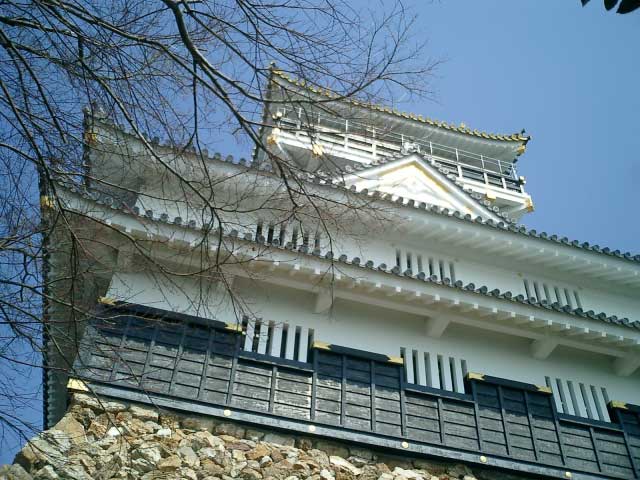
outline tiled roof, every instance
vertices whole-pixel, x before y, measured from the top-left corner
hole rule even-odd
[[[276,68],[271,68],[272,73],[275,77],[280,78],[295,86],[306,89],[309,92],[348,103],[354,106],[373,110],[436,127],[451,131],[489,140],[512,142],[516,142],[525,144],[532,138],[521,133],[507,134],[498,134],[482,132],[475,129],[471,129],[462,124],[458,126],[445,122],[432,119],[411,113],[403,112],[380,105],[343,97],[326,88],[316,86],[290,76],[286,73]]]
[[[597,313],[591,310],[586,311],[581,308],[575,308],[557,303],[550,303],[544,300],[540,301],[532,297],[527,299],[524,295],[492,288],[485,285],[477,286],[473,283],[464,284],[461,280],[453,282],[447,278],[440,280],[434,275],[429,276],[423,272],[414,272],[410,270],[403,270],[396,266],[390,268],[384,263],[376,265],[371,260],[366,261],[356,257],[349,259],[347,255],[336,255],[330,251],[324,253],[319,249],[310,249],[304,245],[294,249],[290,244],[282,246],[275,240],[269,245],[275,248],[298,251],[303,254],[309,255],[358,267],[364,269],[412,279],[462,291],[495,298],[502,300],[536,307],[600,321],[640,330],[640,322],[607,314],[603,312]],[[182,218],[178,217],[170,220],[167,213],[159,213],[148,210],[141,213],[137,207],[125,209],[120,201],[111,197],[74,186],[62,185],[60,186],[104,206],[128,214],[135,215],[166,224],[198,230],[195,220],[191,220],[185,224]],[[256,240],[253,235],[249,233],[240,238],[238,230],[232,230],[223,234],[228,238],[236,238],[249,242],[266,243],[263,238]],[[453,212],[453,217],[464,218],[457,212]],[[492,225],[499,229],[496,224],[491,220]],[[437,213],[445,213],[438,208]]]
[[[512,221],[496,222],[490,219],[484,219],[479,216],[474,216],[438,206],[400,197],[393,198],[390,194],[364,189],[358,191],[351,186],[350,191],[398,204],[425,210],[434,213],[456,218],[465,221],[538,239],[575,248],[634,262],[640,264],[640,254],[633,254],[629,252],[623,252],[619,250],[570,239],[566,237],[530,229],[523,225],[513,223]],[[322,173],[318,174],[304,173],[304,179],[313,183],[330,185],[335,188],[347,188],[345,185]],[[213,160],[242,165],[271,173],[272,167],[268,164],[263,164],[259,166],[254,166],[242,157],[237,163],[231,155],[223,159],[221,155],[217,153],[210,158]]]
[[[534,229],[529,229],[525,226],[506,221],[496,222],[494,220],[450,210],[442,207],[401,197],[394,197],[389,194],[366,189],[358,190],[353,186],[347,189],[354,193],[365,195],[393,203],[423,210],[496,229],[502,230],[586,251],[609,256],[636,263],[640,263],[640,255],[600,246],[563,237],[545,232],[539,232]],[[201,152],[209,160],[238,165],[268,173],[272,172],[271,164],[265,163],[258,165],[244,158],[237,160],[231,155],[224,157],[219,153],[210,154],[206,149]],[[334,188],[347,188],[343,183],[322,173],[306,172],[300,176],[303,180],[322,185],[328,185]],[[156,138],[147,138],[148,142],[153,146],[176,149],[176,146],[169,143],[163,144]],[[136,137],[135,132],[126,130],[124,126],[111,123],[105,120],[100,121],[106,124],[118,129],[125,133]],[[196,153],[195,147],[185,148],[186,152]]]

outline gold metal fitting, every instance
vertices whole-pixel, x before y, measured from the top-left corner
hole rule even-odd
[[[565,472],[565,477],[568,478],[572,478],[572,473],[568,471]]]
[[[611,401],[610,404],[611,408],[624,409],[628,409],[628,408],[625,402],[617,401],[613,400],[615,401]]]
[[[331,350],[331,345],[325,342],[318,341],[314,341],[312,345],[312,348],[316,349],[325,350]]]
[[[92,131],[86,131],[84,135],[84,139],[86,144],[93,144],[97,143],[97,136],[96,132]]]
[[[404,440],[401,444],[402,448],[408,449],[407,448],[409,447],[409,443],[405,441]]]
[[[314,143],[312,146],[312,154],[317,157],[322,156],[324,152],[324,149],[322,145],[317,143]]]
[[[316,429],[315,425],[309,425],[308,427],[308,431],[312,433],[316,431]]]
[[[72,378],[71,377],[68,381],[67,385],[67,389],[71,391],[86,392],[90,391],[86,384],[82,381],[78,379]]]
[[[404,363],[404,361],[402,357],[392,356],[388,356],[388,362],[391,363],[401,365],[405,364]]]
[[[479,373],[478,373],[471,372],[467,373],[467,379],[470,380],[477,380],[484,381],[484,375]]]
[[[115,306],[116,304],[116,300],[112,298],[103,296],[102,296],[98,298],[98,302],[104,305]]]
[[[232,413],[229,409],[225,409],[223,412],[224,416],[229,417],[233,414]]]
[[[51,209],[55,207],[55,202],[49,196],[43,195],[40,198],[40,202],[41,208],[49,208]]]
[[[267,144],[270,145],[274,145],[278,142],[278,138],[281,132],[282,131],[278,128],[274,128],[271,133],[267,138]]]
[[[228,330],[237,332],[244,333],[243,328],[242,330],[242,325],[238,323],[226,323],[226,325],[225,329]]]
[[[527,198],[525,202],[525,206],[528,212],[533,212],[534,210],[534,206],[532,200],[529,198]]]
[[[551,387],[545,386],[536,385],[537,390],[540,392],[551,394],[553,393]]]
[[[483,463],[487,463],[487,457],[483,455],[481,456],[480,457],[480,461]]]

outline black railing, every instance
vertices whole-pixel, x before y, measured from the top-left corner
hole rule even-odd
[[[382,355],[318,343],[314,344],[307,363],[241,351],[242,332],[223,323],[137,306],[122,305],[102,310],[87,328],[76,364],[76,373],[94,392],[212,415],[231,415],[238,420],[331,437],[420,454],[432,455],[555,477],[592,478],[640,478],[640,406],[609,404],[612,424],[558,414],[550,391],[544,387],[469,373],[465,382],[465,394],[406,384],[401,362]]]

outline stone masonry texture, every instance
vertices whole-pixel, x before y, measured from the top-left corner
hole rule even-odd
[[[112,479],[147,480],[159,479],[220,480],[464,480],[524,480],[528,477],[493,470],[471,469],[464,465],[424,458],[394,456],[353,444],[332,442],[318,437],[293,435],[278,431],[271,431],[209,417],[188,416],[148,406],[96,398],[85,394],[74,394],[67,414],[52,428],[36,436],[18,453],[13,464],[0,467],[0,480]]]

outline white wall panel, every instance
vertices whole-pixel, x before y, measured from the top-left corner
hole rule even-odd
[[[269,333],[269,323],[264,321],[263,320],[260,324],[259,340],[258,341],[257,353],[266,354],[267,345],[268,341]]]
[[[281,345],[283,333],[283,326],[282,322],[274,321],[272,327],[272,333],[270,351],[268,352],[270,355],[279,357],[281,350]]]
[[[574,396],[581,395],[580,382],[589,390],[592,385],[597,389],[606,386],[610,399],[637,403],[640,396],[640,371],[629,377],[616,377],[610,368],[611,358],[560,346],[545,360],[534,359],[529,355],[530,340],[477,329],[457,324],[451,324],[440,339],[426,337],[423,318],[417,316],[337,299],[330,313],[314,314],[315,297],[312,293],[237,278],[234,287],[252,307],[256,316],[276,322],[291,322],[286,348],[287,358],[293,359],[295,331],[296,326],[313,329],[316,340],[398,357],[403,346],[407,352],[428,352],[430,371],[424,374],[436,388],[440,386],[437,366],[437,354],[447,361],[449,357],[466,360],[471,371],[545,386],[546,376],[550,377],[553,389],[557,391],[556,378],[563,379],[565,402],[569,414],[575,409],[566,381],[570,380],[574,386]],[[180,288],[174,287],[171,282],[163,283],[142,274],[123,274],[115,277],[108,295],[160,308],[167,308],[230,322],[237,321],[224,296],[214,288],[207,289],[206,304],[196,306],[188,297],[197,299],[203,290],[196,280],[186,278],[172,279]],[[449,367],[444,387],[453,388]],[[276,349],[278,340],[276,333],[272,345]],[[586,414],[586,408],[582,405],[582,415]],[[423,381],[419,372],[418,382]]]

